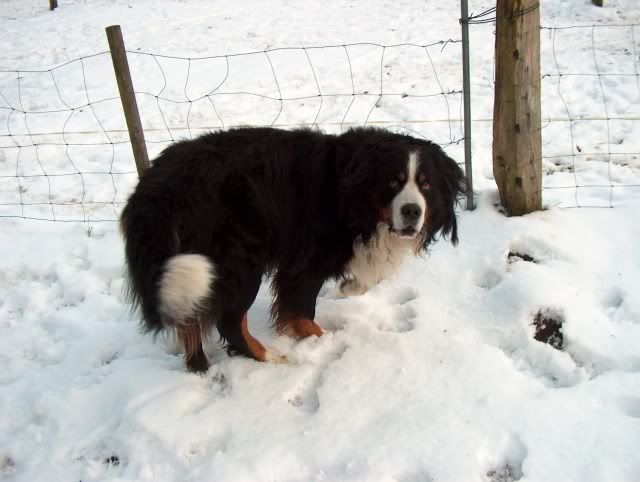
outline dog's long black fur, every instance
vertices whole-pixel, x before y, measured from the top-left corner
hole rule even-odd
[[[405,162],[410,151],[418,151],[431,187],[425,195],[429,213],[421,240],[421,248],[426,250],[438,235],[449,235],[453,243],[458,241],[455,206],[463,187],[463,175],[459,167],[435,144],[412,137],[371,128],[354,129],[338,136],[307,130],[286,131],[269,128],[243,128],[204,135],[196,139],[179,142],[166,149],[142,175],[122,214],[121,225],[124,235],[131,301],[141,308],[144,329],[155,332],[176,326],[186,320],[169,319],[160,309],[159,284],[168,260],[178,254],[193,253],[204,255],[215,269],[215,279],[193,317],[205,335],[215,324],[230,353],[254,356],[241,329],[241,320],[254,300],[264,274],[272,273],[275,298],[273,311],[275,318],[314,318],[317,294],[325,280],[341,278],[353,253],[354,240],[369,241],[374,236],[383,210],[388,207],[396,191],[388,183]]]

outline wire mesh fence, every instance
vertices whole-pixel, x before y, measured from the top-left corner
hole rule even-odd
[[[111,90],[109,83],[113,75],[107,68],[108,52],[74,60],[48,70],[36,71],[4,71],[0,73],[0,120],[4,128],[0,132],[0,216],[59,221],[99,221],[116,219],[119,206],[124,202],[122,195],[137,179],[131,164],[127,137],[118,132],[117,120],[121,115],[117,108],[119,99]],[[99,78],[110,79],[101,83]]]
[[[541,73],[543,196],[545,205],[565,207],[612,207],[621,202],[640,196],[640,23],[615,24],[541,26]],[[469,17],[467,23],[478,28],[483,24],[495,29],[497,8],[492,8]],[[474,123],[492,123],[491,112],[482,112]],[[538,2],[513,15],[501,19],[525,15],[541,6]],[[482,85],[486,93],[493,95],[493,86]]]
[[[543,110],[543,151],[544,187],[550,199],[561,206],[590,207],[613,207],[619,201],[640,196],[640,24],[621,24],[556,27],[542,27],[541,40],[547,43],[549,55],[543,64],[542,86]]]
[[[128,56],[150,157],[154,157],[173,141],[211,131],[246,125],[288,128],[304,126],[337,134],[353,126],[375,125],[427,138],[443,146],[454,159],[462,160],[463,127],[460,40],[450,39],[424,44],[405,43],[390,45],[370,43],[281,48],[253,52],[205,57],[177,57],[130,50]],[[82,222],[116,221],[126,199],[138,180],[109,53],[102,52],[44,70],[0,70],[0,217]],[[638,24],[542,27],[543,184],[546,205],[612,207],[622,200],[640,196],[640,32]],[[492,121],[487,113],[475,111],[474,125],[486,125]]]
[[[244,125],[319,128],[328,132],[340,132],[357,125],[377,125],[437,141],[446,149],[457,151],[462,138],[461,93],[457,40],[450,39],[422,45],[408,43],[389,45],[370,43],[270,49],[259,52],[192,58],[170,56],[134,51],[127,51],[150,158],[173,141],[211,131]],[[41,71],[0,71],[0,216],[61,221],[115,221],[137,178],[108,52],[104,52]]]

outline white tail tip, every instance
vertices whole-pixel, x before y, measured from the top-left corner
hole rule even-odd
[[[186,319],[195,315],[198,309],[209,294],[212,284],[215,279],[215,272],[213,264],[206,256],[198,254],[180,254],[169,259],[165,264],[163,273],[159,283],[160,312],[178,324]]]

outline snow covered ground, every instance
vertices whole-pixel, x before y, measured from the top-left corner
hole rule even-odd
[[[640,151],[640,27],[608,27],[542,31],[545,185],[550,187],[598,184],[605,188],[545,190],[547,210],[517,219],[501,215],[491,171],[491,135],[493,26],[472,26],[474,163],[478,208],[460,213],[460,246],[438,243],[427,258],[410,261],[399,275],[360,297],[339,298],[332,283],[321,290],[317,317],[330,334],[298,342],[268,332],[269,291],[265,284],[249,315],[256,335],[288,355],[290,365],[274,365],[228,357],[213,343],[207,349],[214,363],[206,375],[187,374],[173,341],[142,336],[123,299],[122,245],[115,222],[58,223],[9,218],[0,222],[0,478],[23,481],[120,480],[233,480],[500,481],[640,481],[640,222]],[[40,111],[72,106],[112,96],[115,88],[106,54],[54,70],[55,83],[46,69],[107,50],[103,27],[119,23],[129,50],[192,58],[248,52],[261,53],[230,59],[179,60],[130,54],[136,89],[162,95],[163,121],[155,97],[141,96],[141,109],[152,155],[169,140],[197,133],[199,128],[244,123],[317,123],[325,130],[338,131],[346,111],[346,122],[370,121],[410,129],[446,145],[460,136],[460,44],[442,44],[428,48],[405,46],[384,49],[385,93],[407,93],[410,97],[362,96],[351,107],[347,98],[324,96],[321,108],[313,95],[380,89],[381,48],[374,46],[349,46],[349,64],[343,47],[315,50],[310,47],[359,43],[424,45],[459,38],[458,3],[446,1],[252,2],[59,0],[60,8],[50,13],[42,0],[0,0],[0,70],[45,70],[45,74],[0,72],[0,105]],[[124,124],[116,102],[106,101],[72,115],[20,115],[0,108],[0,177],[0,215],[51,217],[50,199],[60,202],[83,198],[87,211],[59,209],[55,218],[113,219],[135,180],[128,144],[117,144]],[[541,8],[543,26],[640,23],[640,5],[630,1],[606,0],[604,9],[581,2],[547,0]],[[193,102],[219,85],[227,72],[223,91],[310,98],[284,103],[239,94],[214,96],[215,112],[207,98]],[[115,145],[15,148],[15,143],[105,143],[104,126]],[[43,177],[41,164],[48,174],[97,171],[125,174],[84,176],[84,195],[77,176]],[[308,50],[274,51],[270,59],[278,78],[277,87],[264,49],[305,46]],[[558,205],[611,205],[613,209],[561,209]],[[555,73],[594,73],[596,69],[614,75],[558,77]],[[478,14],[494,4],[472,0],[470,10]],[[461,162],[461,145],[451,144],[446,151]],[[45,201],[45,206],[6,205],[19,197],[24,203]],[[534,339],[539,338],[552,331],[552,345]]]

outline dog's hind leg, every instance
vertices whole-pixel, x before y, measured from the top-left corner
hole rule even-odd
[[[193,372],[203,372],[207,371],[209,364],[202,347],[202,339],[201,328],[197,320],[189,319],[184,323],[176,325],[176,331],[179,342],[185,354],[185,362],[188,369]]]
[[[261,283],[263,270],[261,266],[246,264],[239,260],[235,262],[228,261],[228,265],[234,268],[222,270],[219,281],[216,286],[214,304],[216,308],[216,327],[222,339],[226,344],[228,355],[241,355],[261,361],[284,362],[284,358],[274,350],[266,347],[250,334],[248,326],[247,312],[254,301]]]
[[[206,371],[209,365],[202,348],[202,336],[201,315],[208,315],[207,304],[215,278],[215,267],[210,259],[205,255],[193,253],[189,254],[182,253],[169,258],[163,265],[163,272],[157,285],[158,309],[167,325],[174,325],[178,340],[185,354],[185,362],[190,371]]]
[[[278,363],[286,362],[286,358],[273,349],[265,347],[262,343],[252,336],[248,329],[247,312],[235,312],[229,311],[223,314],[217,325],[218,330],[221,336],[226,342],[229,355],[241,355],[249,357],[259,361],[268,361]]]

